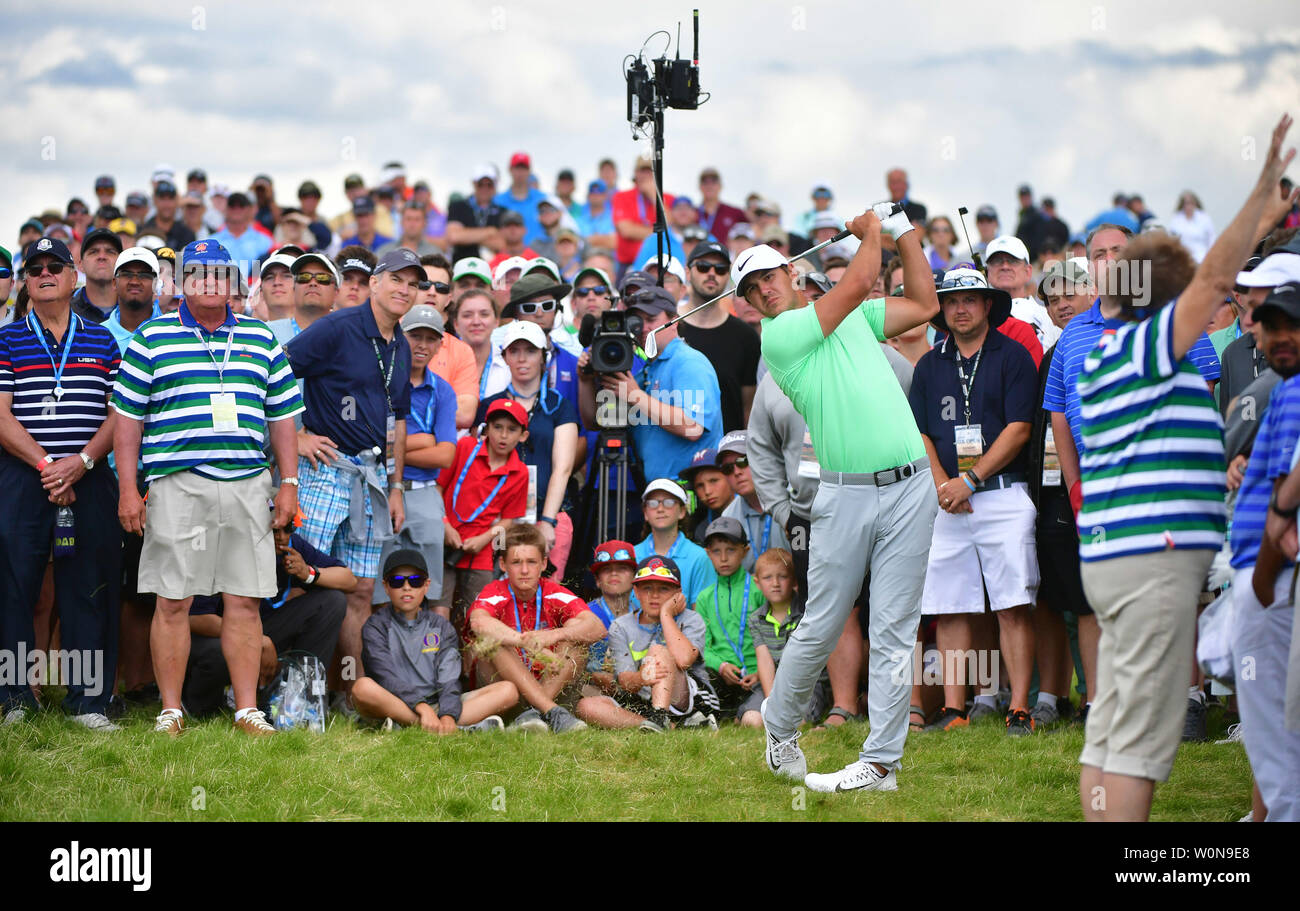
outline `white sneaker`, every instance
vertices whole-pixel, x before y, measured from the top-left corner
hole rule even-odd
[[[72,716],[71,720],[90,730],[100,732],[113,732],[120,731],[121,727],[111,721],[104,715],[100,713],[86,713]]]
[[[782,740],[767,730],[765,711],[768,699],[764,699],[760,706],[760,715],[763,719],[766,740],[765,757],[768,768],[773,774],[802,782],[807,774],[807,766],[806,757],[797,742],[800,736],[798,731],[790,739]]]
[[[25,720],[27,712],[25,708],[21,707],[17,707],[9,711],[4,717],[2,724],[4,726],[15,725],[20,723]]]
[[[822,793],[829,793],[858,790],[897,791],[896,773],[892,769],[882,776],[871,763],[857,761],[839,771],[832,773],[811,773],[806,776],[805,785],[811,790]]]
[[[1253,814],[1253,810],[1252,810],[1239,819],[1238,822],[1245,823],[1254,822]]]

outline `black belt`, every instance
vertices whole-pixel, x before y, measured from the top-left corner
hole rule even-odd
[[[1022,472],[1004,472],[984,480],[976,489],[977,492],[1007,488],[1016,483],[1027,483],[1027,475]]]

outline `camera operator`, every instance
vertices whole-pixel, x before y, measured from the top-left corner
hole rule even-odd
[[[585,426],[595,427],[598,402],[603,403],[612,393],[617,412],[632,429],[632,439],[647,478],[675,478],[690,465],[696,450],[718,446],[722,433],[721,397],[716,375],[707,358],[678,338],[675,326],[658,333],[659,355],[641,370],[597,375],[587,369],[592,357],[588,350],[579,361],[579,376],[581,413]],[[627,300],[627,310],[640,316],[642,325],[637,341],[643,346],[649,333],[675,317],[677,302],[661,287],[642,288]]]

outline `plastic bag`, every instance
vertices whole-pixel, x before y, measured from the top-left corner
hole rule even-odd
[[[1234,683],[1234,661],[1232,647],[1234,589],[1228,588],[1207,606],[1198,619],[1198,638],[1195,656],[1205,676],[1231,687]]]
[[[270,695],[269,702],[272,725],[279,731],[304,729],[319,733],[324,732],[327,707],[326,668],[316,656],[305,652],[289,652],[280,656],[278,670],[269,687]]]

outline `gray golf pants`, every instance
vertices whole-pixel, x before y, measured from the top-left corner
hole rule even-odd
[[[806,613],[784,649],[766,711],[767,728],[783,739],[792,736],[821,674],[843,630],[868,567],[870,571],[869,734],[861,749],[860,760],[898,769],[906,737],[912,678],[912,662],[920,616],[920,606],[937,503],[931,472],[927,466],[909,478],[886,486],[832,482],[823,477],[811,511],[809,597]]]

